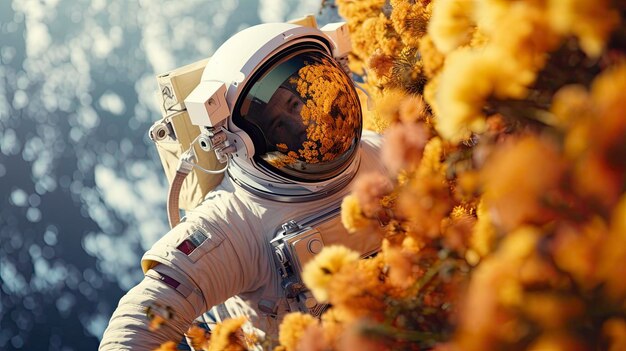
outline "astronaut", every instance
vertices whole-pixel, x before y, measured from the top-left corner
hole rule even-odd
[[[362,118],[359,100],[345,63],[350,47],[345,44],[347,29],[341,24],[328,25],[322,28],[283,23],[258,25],[241,31],[221,46],[207,64],[200,83],[185,100],[190,119],[202,129],[218,157],[226,161],[227,173],[220,185],[194,210],[186,212],[184,219],[162,238],[143,256],[141,264],[146,277],[120,300],[101,341],[100,350],[120,349],[151,350],[165,342],[178,340],[197,317],[235,296],[249,307],[245,313],[257,327],[272,337],[285,313],[297,310],[319,315],[324,306],[317,303],[302,283],[299,275],[303,265],[325,246],[337,244],[348,246],[365,256],[377,250],[381,239],[364,234],[348,234],[341,224],[339,212],[342,199],[350,190],[350,183],[358,174],[384,171],[378,157],[380,135],[362,130]],[[151,328],[150,309],[166,310],[168,320],[158,328]]]

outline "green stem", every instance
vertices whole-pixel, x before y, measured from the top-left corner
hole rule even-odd
[[[436,260],[433,264],[426,272],[410,289],[411,292],[414,292],[410,295],[415,295],[420,292],[423,288],[431,282],[434,277],[438,274],[440,269],[443,264],[443,260]]]
[[[436,261],[419,280],[415,282],[412,286],[408,288],[409,293],[408,294],[409,298],[413,298],[427,285],[428,285],[437,274],[443,263],[442,261]],[[399,304],[391,305],[386,314],[385,322],[390,323],[395,320],[399,313],[403,311],[406,306],[406,302],[399,301],[398,300]]]

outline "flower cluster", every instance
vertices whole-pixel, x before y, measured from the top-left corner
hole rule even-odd
[[[368,174],[354,180],[353,191],[342,203],[342,221],[349,231],[384,235],[381,251],[374,257],[359,260],[358,253],[339,247],[327,247],[304,268],[305,282],[317,299],[331,304],[319,321],[298,315],[299,323],[284,321],[285,350],[421,349],[454,350],[626,350],[626,140],[626,108],[621,98],[626,88],[626,4],[609,0],[468,0],[362,1],[336,0],[339,12],[347,21],[353,41],[351,68],[364,77],[370,109],[364,112],[364,126],[385,132],[381,157],[388,170],[387,174]]]
[[[354,142],[354,133],[360,126],[358,103],[351,92],[350,83],[347,76],[324,57],[321,62],[308,65],[298,70],[298,77],[291,80],[296,86],[297,91],[306,103],[300,112],[302,122],[306,127],[306,140],[298,152],[300,157],[309,163],[313,163],[331,161],[349,149]]]
[[[205,328],[195,324],[191,326],[185,334],[188,344],[193,350],[216,351],[243,351],[262,344],[256,334],[248,334],[244,332],[244,325],[249,323],[245,317],[239,317],[237,318],[227,319],[215,326],[211,333]],[[176,342],[172,341],[167,341],[154,351],[173,351],[178,350],[178,346]]]
[[[561,68],[554,65],[547,67],[551,54],[564,44],[565,39],[573,37],[577,39],[574,45],[588,55],[590,60],[599,58],[607,47],[609,36],[620,24],[619,10],[609,1],[567,0],[514,1],[496,0],[445,0],[434,2],[432,19],[429,24],[429,33],[436,48],[446,55],[446,64],[433,80],[429,82],[437,92],[436,96],[427,96],[427,101],[437,109],[439,120],[436,129],[441,135],[454,141],[470,138],[471,133],[483,133],[486,127],[485,118],[492,109],[502,110],[510,106],[489,100],[526,99],[536,102],[544,102],[534,97],[544,89],[557,88],[572,77],[570,69],[590,69],[583,64],[576,64],[572,60]],[[553,79],[552,84],[534,86],[542,73]],[[554,69],[553,73],[540,71],[545,68]],[[563,80],[557,76],[560,72]]]

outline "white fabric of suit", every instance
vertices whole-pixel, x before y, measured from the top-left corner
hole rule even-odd
[[[275,336],[281,315],[286,311],[279,276],[275,267],[269,242],[282,224],[290,220],[309,216],[329,206],[337,206],[350,191],[350,184],[336,193],[322,199],[303,203],[286,203],[255,197],[232,182],[228,176],[195,210],[186,212],[186,218],[156,243],[142,258],[142,267],[145,272],[152,269],[173,278],[182,285],[177,290],[159,280],[147,276],[121,299],[103,336],[99,350],[153,350],[166,341],[179,341],[195,318],[234,295],[239,295],[255,309],[261,299],[276,301],[280,306],[280,314],[276,319],[269,318],[252,321],[269,334]],[[381,136],[364,130],[360,150],[360,165],[355,178],[364,173],[384,171],[379,155]],[[174,316],[156,331],[150,331],[145,309],[156,304],[170,307]],[[208,238],[188,255],[176,248],[179,244],[198,230]],[[335,241],[358,245],[367,238],[346,236],[342,238],[324,238],[325,246]],[[335,226],[341,225],[337,220]]]

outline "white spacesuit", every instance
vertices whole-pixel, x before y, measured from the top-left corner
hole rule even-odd
[[[360,234],[348,234],[340,222],[339,211],[341,200],[350,190],[350,183],[357,174],[383,171],[378,155],[380,137],[372,132],[361,132],[362,117],[358,97],[345,68],[345,58],[349,48],[341,44],[346,35],[345,26],[331,25],[321,29],[290,24],[265,24],[246,29],[228,40],[214,55],[205,68],[201,82],[184,102],[192,122],[202,128],[208,147],[227,163],[227,175],[219,186],[196,209],[186,212],[185,218],[160,240],[144,256],[141,263],[146,277],[122,298],[103,336],[100,350],[121,349],[152,350],[164,342],[178,340],[196,318],[213,307],[236,295],[248,303],[254,324],[269,334],[275,334],[282,315],[288,311],[302,310],[318,315],[323,309],[301,283],[300,274],[301,266],[324,246],[340,244],[350,247],[365,256],[377,250],[381,238]],[[155,331],[150,330],[146,312],[154,308],[168,311],[168,321]]]

